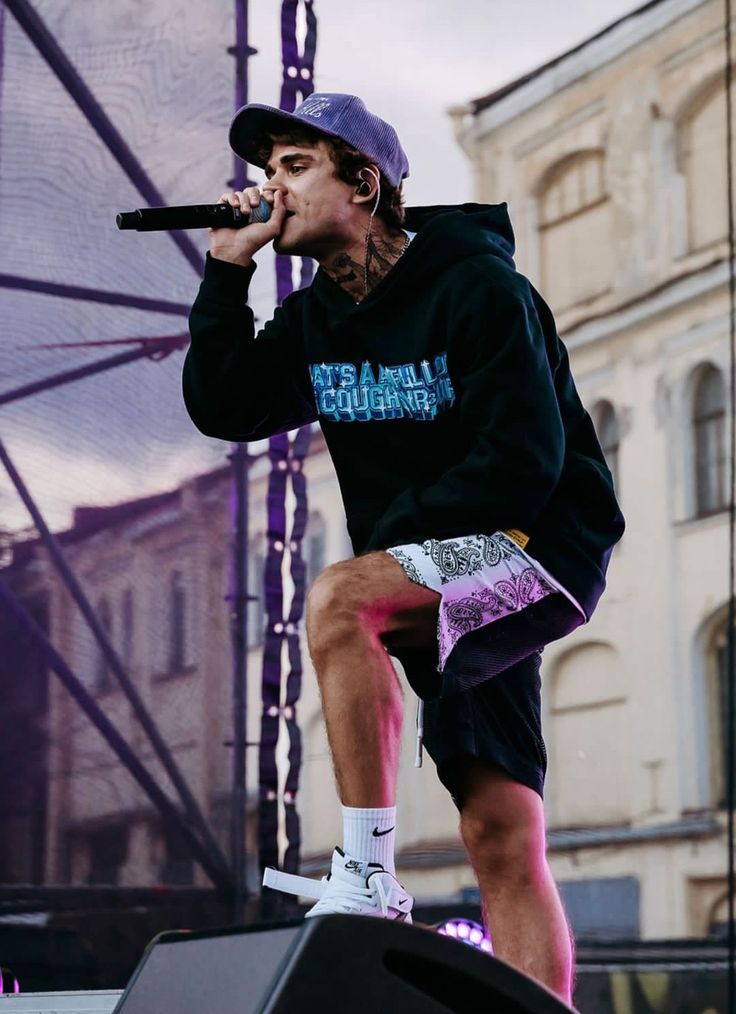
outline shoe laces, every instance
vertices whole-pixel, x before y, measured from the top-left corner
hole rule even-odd
[[[346,911],[358,911],[367,903],[372,907],[380,907],[382,915],[386,915],[388,906],[388,896],[380,878],[376,877],[372,887],[360,887],[343,880],[330,879],[328,885],[322,898],[317,902],[311,911],[316,911],[335,903],[339,904]],[[334,884],[334,889],[330,886]]]

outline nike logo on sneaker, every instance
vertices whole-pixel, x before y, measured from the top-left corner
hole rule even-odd
[[[376,837],[384,836],[394,830],[395,826],[385,831],[379,831],[376,826],[373,831],[373,836]]]

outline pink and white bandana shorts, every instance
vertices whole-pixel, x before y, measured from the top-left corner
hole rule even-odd
[[[437,630],[439,663],[437,672],[443,672],[447,659],[461,637],[473,630],[517,612],[555,592],[563,593],[587,620],[584,611],[574,597],[515,541],[506,532],[496,531],[493,535],[477,534],[442,540],[429,539],[419,544],[407,544],[386,550],[402,567],[410,579],[441,594]],[[514,537],[525,542],[527,537],[513,529]]]

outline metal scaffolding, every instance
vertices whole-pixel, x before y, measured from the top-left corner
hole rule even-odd
[[[233,581],[226,597],[229,604],[233,655],[232,712],[233,736],[230,857],[226,859],[194,795],[112,645],[111,641],[6,449],[0,441],[0,459],[33,520],[43,544],[68,591],[76,603],[101,652],[177,792],[179,803],[173,803],[131,748],[8,585],[0,580],[0,605],[24,633],[41,649],[50,667],[166,821],[180,832],[220,895],[231,900],[233,919],[242,919],[249,892],[246,880],[246,748],[246,729],[247,683],[248,525],[248,475],[251,464],[262,455],[252,455],[245,444],[235,444],[228,457],[232,466],[232,495],[234,530]],[[166,205],[165,199],[29,0],[5,0],[5,5],[145,202],[152,207]],[[143,358],[160,359],[188,346],[189,333],[177,333],[160,337],[77,343],[85,347],[132,343],[137,347],[89,365],[63,372],[0,394],[1,406]],[[48,293],[70,299],[117,305],[186,317],[191,307],[173,302],[1,274],[0,288]],[[235,44],[226,51],[235,58],[235,108],[248,102],[248,59],[258,52],[250,46],[248,35],[248,0],[235,0]],[[186,232],[169,234],[199,278],[203,275],[204,261]],[[231,185],[238,190],[250,185],[244,164],[235,157]],[[70,900],[78,895],[73,887],[66,893]]]

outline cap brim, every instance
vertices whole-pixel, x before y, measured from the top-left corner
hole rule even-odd
[[[304,119],[277,108],[259,104],[249,104],[244,106],[235,114],[229,129],[229,144],[234,153],[250,164],[265,169],[266,161],[259,153],[259,147],[264,135],[276,133],[297,125],[333,137],[338,136],[333,133],[305,123]]]

